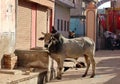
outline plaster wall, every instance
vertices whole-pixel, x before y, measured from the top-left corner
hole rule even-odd
[[[82,8],[81,4],[82,6],[82,1],[80,0],[76,0],[75,7],[76,8],[72,8],[70,11],[70,15],[73,16],[81,16],[82,14]]]
[[[1,1],[0,6],[0,10],[1,8],[0,13],[0,48],[1,46],[0,51],[0,69],[1,67],[2,59],[4,54],[10,54],[14,52],[15,42],[15,0],[0,0]]]

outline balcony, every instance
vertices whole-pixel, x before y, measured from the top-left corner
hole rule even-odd
[[[74,0],[55,0],[56,3],[69,8],[73,8],[74,6]]]

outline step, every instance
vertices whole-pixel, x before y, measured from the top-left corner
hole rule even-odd
[[[20,70],[0,70],[0,84],[38,84],[38,83],[42,84],[43,81],[45,76],[46,76],[47,72],[47,70],[41,70],[38,72],[30,72],[30,74],[23,74],[25,73]]]

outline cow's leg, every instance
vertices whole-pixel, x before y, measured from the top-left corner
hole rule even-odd
[[[56,78],[60,80],[62,78],[62,74],[63,64],[64,60],[60,59],[61,60],[57,61],[58,66],[57,77]]]
[[[91,77],[92,79],[95,75],[95,71],[96,63],[95,65],[94,55],[91,55],[90,58],[90,60],[92,64],[92,73]]]
[[[90,65],[90,61],[87,55],[84,55],[87,66],[85,73],[81,76],[84,77],[87,75]]]

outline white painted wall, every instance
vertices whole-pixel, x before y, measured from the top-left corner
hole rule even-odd
[[[0,42],[1,48],[3,46],[2,50],[4,50],[5,47],[2,45],[6,44],[4,43],[8,44],[6,46],[8,49],[4,52],[7,53],[13,53],[14,52],[15,40],[15,0],[0,0],[1,1],[0,6],[1,7],[0,10]],[[5,40],[2,44],[2,42],[4,39],[8,40],[9,43],[6,43],[6,42]]]
[[[4,54],[10,54],[14,52],[15,42],[15,0],[0,0],[0,69],[1,67],[1,59],[2,59]]]
[[[1,30],[1,13],[3,12],[0,10],[0,30]],[[0,7],[1,7],[2,4],[1,4],[1,0],[0,0]],[[1,31],[0,31],[0,36],[1,36]],[[0,8],[0,9],[2,9]]]

